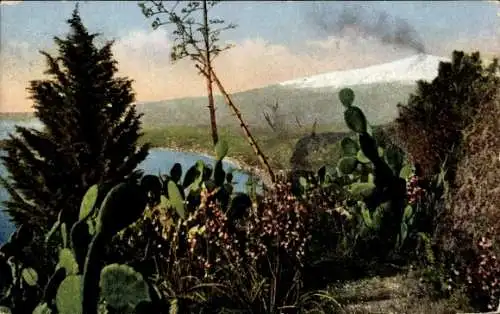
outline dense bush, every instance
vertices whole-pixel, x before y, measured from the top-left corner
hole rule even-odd
[[[480,307],[484,309],[496,308],[499,302],[500,294],[498,279],[500,275],[500,266],[497,261],[500,257],[500,215],[499,211],[500,197],[500,154],[500,95],[497,88],[496,99],[485,104],[479,109],[473,124],[465,130],[464,157],[459,163],[455,183],[456,187],[453,191],[450,201],[450,207],[447,215],[449,230],[443,230],[442,236],[447,243],[444,249],[454,252],[460,252],[454,258],[461,268],[462,279],[466,284],[473,300]],[[468,241],[460,241],[455,234],[463,234]]]
[[[123,235],[123,240],[130,241],[130,249],[137,246],[146,238],[151,246],[149,254],[159,266],[159,277],[164,286],[169,286],[168,298],[176,301],[176,306],[184,308],[191,306],[184,298],[188,290],[202,283],[209,284],[216,283],[222,286],[204,287],[203,291],[209,290],[211,297],[198,305],[207,308],[217,295],[221,298],[231,298],[218,306],[258,311],[275,311],[269,308],[295,304],[300,293],[300,270],[311,232],[310,216],[313,209],[300,203],[291,192],[291,183],[281,182],[276,185],[274,190],[264,192],[257,202],[252,202],[247,194],[236,194],[232,199],[233,206],[229,209],[223,206],[217,199],[213,190],[201,187],[199,205],[183,220],[165,204],[160,203],[146,211],[145,219]],[[260,289],[251,279],[256,276],[262,280]],[[274,301],[266,300],[270,292],[275,294]],[[216,287],[226,292],[218,294]],[[258,292],[251,292],[257,288]]]
[[[420,166],[425,176],[437,173],[441,164],[446,160],[449,169],[448,174],[453,177],[456,164],[459,158],[462,139],[462,131],[473,122],[472,118],[480,107],[492,99],[494,93],[491,87],[498,83],[499,79],[498,74],[500,68],[496,59],[488,66],[482,64],[479,52],[468,54],[458,51],[453,51],[451,62],[441,62],[438,71],[438,75],[432,82],[418,81],[418,88],[416,94],[411,94],[406,105],[399,104],[400,109],[395,128],[400,142],[411,157],[413,162]]]

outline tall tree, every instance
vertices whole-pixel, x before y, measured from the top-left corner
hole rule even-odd
[[[167,21],[162,21],[157,16],[151,25],[156,29],[162,25],[173,24],[176,28],[173,34],[175,36],[174,43],[171,53],[171,58],[173,62],[186,58],[190,58],[192,60],[208,74],[205,76],[211,127],[214,146],[218,140],[215,104],[213,94],[212,64],[214,59],[223,51],[231,48],[231,45],[226,45],[222,47],[217,44],[221,31],[235,28],[237,26],[231,23],[215,29],[215,25],[221,25],[226,24],[224,20],[217,18],[208,18],[208,11],[218,3],[218,1],[203,1],[189,1],[181,8],[180,13],[176,11],[178,5],[184,1],[176,1],[172,8],[166,8],[163,1],[151,1],[151,6],[147,8],[145,3],[138,3],[143,13],[147,18],[163,14],[167,15]],[[197,14],[201,15],[195,18]]]
[[[189,57],[195,62],[195,66],[199,71],[207,80],[207,86],[212,127],[212,136],[215,144],[218,140],[216,123],[215,108],[213,100],[212,83],[215,83],[227,104],[233,112],[238,120],[252,149],[267,172],[272,182],[275,181],[274,173],[265,155],[250,132],[248,125],[244,121],[242,115],[230,96],[225,89],[216,74],[212,62],[213,58],[223,51],[231,47],[231,44],[222,48],[217,44],[219,37],[221,31],[236,27],[232,24],[216,29],[210,27],[215,24],[225,24],[224,20],[216,18],[208,18],[208,10],[220,1],[204,1],[190,1],[180,10],[180,14],[176,12],[176,7],[184,1],[176,1],[172,8],[168,9],[164,6],[163,1],[151,1],[152,7],[147,7],[145,3],[139,3],[139,7],[141,8],[144,15],[148,18],[159,15],[167,15],[167,20],[163,21],[157,16],[151,25],[155,29],[162,25],[169,24],[173,24],[177,27],[173,33],[175,42],[171,54],[172,60],[174,61],[182,58]],[[202,20],[196,18],[196,14],[202,12]]]
[[[133,104],[135,96],[132,90],[132,80],[115,76],[118,64],[113,58],[111,49],[114,41],[108,41],[101,48],[95,47],[94,40],[100,34],[91,34],[82,23],[77,4],[68,22],[71,31],[64,39],[53,37],[58,49],[58,56],[54,57],[45,52],[40,53],[46,57],[48,79],[31,81],[28,89],[34,104],[34,114],[44,125],[43,131],[16,126],[16,135],[11,134],[5,145],[6,156],[1,157],[10,175],[1,181],[12,197],[5,202],[6,210],[16,225],[26,225],[43,233],[57,221],[59,212],[63,210],[62,220],[70,225],[78,219],[79,205],[86,190],[93,184],[122,179],[140,174],[135,167],[147,157],[149,144],[138,147],[137,142],[142,135],[140,117]]]

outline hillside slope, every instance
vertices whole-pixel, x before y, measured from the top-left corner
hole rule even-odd
[[[337,95],[340,88],[328,88],[302,89],[275,85],[267,87],[238,93],[231,96],[239,108],[245,120],[250,126],[261,127],[268,127],[263,115],[263,111],[269,111],[268,107],[278,101],[280,106],[279,114],[290,124],[295,125],[296,117],[305,125],[312,125],[316,119],[319,124],[339,124],[343,127],[343,109]],[[144,113],[143,121],[147,125],[160,127],[170,124],[208,125],[209,121],[207,106],[207,101],[205,97],[194,97],[148,103],[138,105],[138,110]],[[366,85],[350,86],[356,93],[356,105],[363,109],[372,123],[382,123],[392,120],[397,114],[397,103],[406,101],[410,93],[415,90],[415,85],[392,83],[379,83]],[[218,123],[222,125],[238,125],[237,120],[224,102],[221,96],[215,96]]]

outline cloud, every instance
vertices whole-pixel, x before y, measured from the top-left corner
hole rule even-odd
[[[368,12],[360,5],[351,6],[346,4],[342,5],[341,12],[335,12],[334,7],[329,3],[316,3],[311,10],[304,11],[306,23],[315,30],[327,35],[361,37],[375,39],[386,45],[406,47],[420,53],[426,52],[424,44],[418,33],[409,22],[397,16],[392,16],[384,11],[376,11],[370,10],[373,17],[367,14]]]
[[[19,4],[23,2],[23,1],[6,0],[0,0],[0,6],[10,6]]]
[[[395,56],[407,54],[408,50],[388,48],[372,39],[374,47],[366,47],[366,43],[361,42],[355,43],[342,38],[330,38],[324,41],[310,42],[306,43],[309,53],[301,53],[290,50],[287,46],[271,43],[261,38],[252,38],[233,43],[234,47],[218,56],[214,62],[215,70],[225,87],[232,92],[236,92],[256,88],[302,76],[317,74],[324,72],[366,66],[376,63],[393,60]],[[203,78],[197,72],[192,62],[187,59],[172,64],[169,57],[171,45],[166,32],[160,29],[156,31],[144,32],[133,32],[116,42],[114,48],[115,57],[119,62],[120,72],[135,79],[134,87],[137,91],[139,100],[143,101],[191,96],[198,96],[205,95]]]
[[[226,89],[232,93],[268,85],[291,79],[332,71],[362,67],[394,60],[415,53],[411,48],[384,45],[375,37],[356,38],[349,36],[331,36],[323,40],[307,41],[302,46],[301,51],[294,50],[284,45],[271,43],[261,38],[249,38],[233,43],[235,47],[222,53],[214,61],[215,70]],[[206,96],[204,78],[198,74],[191,60],[187,59],[172,63],[170,59],[171,42],[166,30],[161,28],[155,31],[134,31],[116,40],[113,49],[114,56],[118,63],[119,74],[134,79],[133,87],[137,94],[137,101],[150,101],[192,96]],[[26,89],[30,80],[44,78],[45,59],[35,51],[43,47],[33,47],[23,42],[10,42],[2,45],[0,56],[0,111],[29,111],[31,106]],[[485,52],[484,56],[498,54],[500,50],[498,38],[484,36],[474,41],[446,42],[429,48],[429,52],[438,55],[448,56],[453,49],[473,50],[478,49]]]

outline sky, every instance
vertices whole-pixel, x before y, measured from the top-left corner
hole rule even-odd
[[[222,1],[210,11],[210,17],[221,18],[238,26],[221,34],[220,45],[233,44],[233,48],[223,52],[214,60],[215,70],[226,89],[231,93],[264,86],[296,78],[328,72],[362,67],[387,62],[420,53],[449,57],[454,49],[470,52],[478,50],[486,60],[500,55],[500,1],[470,1],[327,1]],[[143,102],[206,95],[204,80],[189,59],[172,62],[170,55],[173,26],[165,25],[154,31],[151,26],[152,20],[144,17],[136,1],[79,1],[79,11],[83,22],[90,32],[102,34],[95,43],[99,44],[107,40],[115,40],[113,47],[114,58],[118,61],[119,75],[133,79],[138,102]],[[75,6],[75,1],[0,1],[0,112],[13,112],[32,111],[27,88],[30,80],[47,78],[43,73],[46,68],[45,60],[39,51],[56,52],[53,36],[64,37],[69,31],[67,21]],[[168,8],[173,2],[166,1]]]

